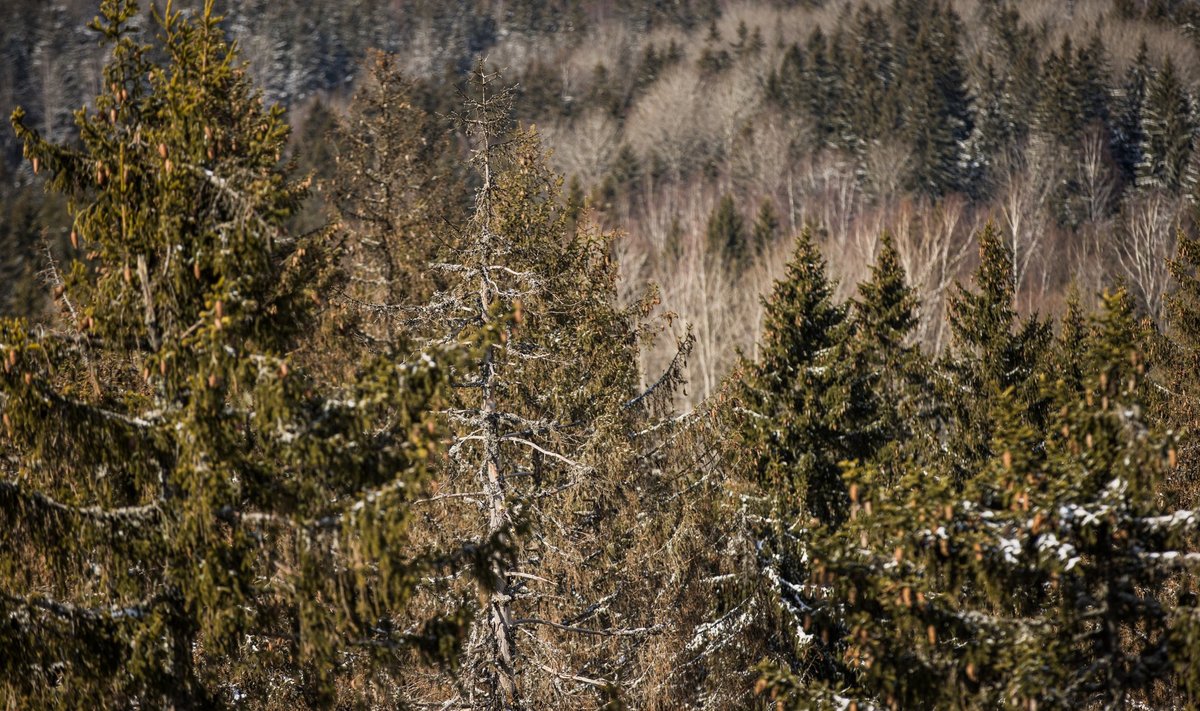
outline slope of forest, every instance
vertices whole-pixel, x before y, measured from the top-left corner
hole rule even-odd
[[[2,149],[0,207],[0,708],[892,709],[1193,708],[1200,702],[1200,605],[1196,598],[1200,401],[1200,8],[1186,0],[793,2],[395,2],[218,4],[108,1],[78,2],[2,9],[0,94],[16,107]]]
[[[789,236],[812,224],[844,294],[865,272],[883,231],[891,231],[921,296],[920,340],[935,351],[946,344],[945,301],[949,285],[969,271],[974,259],[970,236],[988,219],[995,220],[1013,254],[1022,311],[1056,311],[1070,282],[1089,293],[1118,278],[1126,283],[1140,310],[1158,320],[1168,282],[1165,269],[1196,173],[1191,151],[1200,68],[1195,4],[1184,2],[920,2],[628,3],[619,8],[581,0],[561,3],[337,3],[305,11],[285,3],[236,3],[224,22],[268,99],[289,106],[299,164],[322,177],[329,172],[327,134],[332,116],[344,108],[369,47],[394,52],[407,76],[422,83],[421,104],[439,116],[449,115],[472,59],[483,55],[518,87],[514,117],[538,125],[557,169],[599,211],[602,223],[629,235],[618,244],[630,296],[648,280],[662,285],[668,307],[698,328],[690,398],[709,396],[736,359],[735,348],[753,351],[762,295],[782,267]],[[70,137],[73,111],[99,89],[104,51],[81,26],[95,8],[81,1],[10,10],[2,31],[9,75],[0,85],[5,104],[22,105],[46,136]],[[28,313],[42,303],[29,283],[44,266],[43,243],[65,245],[66,229],[49,215],[11,136],[3,138],[6,230],[5,288],[0,298],[9,312]],[[671,357],[663,351],[648,356],[655,365]]]

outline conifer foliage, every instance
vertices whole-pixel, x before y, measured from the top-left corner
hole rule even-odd
[[[1166,699],[1195,699],[1196,670],[1189,657],[1196,641],[1196,603],[1186,581],[1197,515],[1161,507],[1162,481],[1177,464],[1176,439],[1156,424],[1149,409],[1145,336],[1122,289],[1104,295],[1100,311],[1084,320],[1076,308],[1049,360],[1075,363],[1076,370],[1038,377],[1034,356],[1051,348],[1042,324],[1031,320],[1015,330],[1006,256],[988,229],[983,230],[978,294],[962,290],[954,307],[960,336],[958,360],[940,362],[932,376],[954,383],[969,374],[978,385],[975,403],[906,416],[904,423],[929,423],[925,436],[885,428],[884,457],[845,458],[826,474],[831,488],[844,492],[844,519],[836,526],[777,525],[771,541],[789,540],[792,565],[781,607],[797,622],[798,651],[790,658],[766,660],[758,689],[782,706],[800,708],[1121,708],[1136,700],[1156,706]],[[892,353],[905,319],[903,280],[886,245],[871,281],[859,288],[861,323],[880,323],[879,313],[893,314],[893,328],[862,329],[857,335]],[[835,308],[821,299],[786,324],[795,333]],[[875,412],[884,414],[902,402],[903,389],[885,387]],[[793,456],[776,433],[759,456]],[[790,276],[803,294],[822,279],[793,272]],[[788,490],[774,480],[763,485],[768,497],[788,499]],[[781,323],[768,315],[766,346]],[[826,442],[806,452],[839,451]],[[918,360],[899,372],[924,372]],[[840,390],[831,384],[823,390],[827,400]]]
[[[133,0],[104,0],[93,26],[110,52],[99,97],[75,114],[78,138],[62,143],[21,108],[11,118],[28,166],[67,207],[69,265],[47,250],[56,315],[39,324],[0,319],[0,707],[7,709],[430,708],[502,711],[629,708],[1042,709],[1196,707],[1200,702],[1200,611],[1194,589],[1200,516],[1195,507],[1200,389],[1200,241],[1182,220],[1163,330],[1142,321],[1123,285],[1087,295],[1072,289],[1058,322],[1018,309],[1019,276],[1053,209],[1022,232],[1023,177],[987,174],[1033,147],[1055,161],[1084,145],[1089,158],[1046,182],[1058,203],[1094,188],[1087,251],[1099,250],[1123,188],[1175,196],[1190,190],[1197,164],[1192,88],[1169,61],[1156,71],[1146,47],[1122,70],[1096,34],[1039,51],[1042,36],[1002,2],[982,5],[979,56],[966,58],[960,16],[943,0],[907,0],[849,8],[788,49],[744,22],[722,38],[720,2],[685,12],[706,46],[647,48],[639,65],[598,65],[575,106],[566,85],[525,88],[600,119],[593,185],[561,179],[500,74],[478,61],[458,106],[398,70],[405,58],[377,53],[346,110],[315,108],[306,141],[333,125],[330,141],[300,154],[315,174],[299,181],[282,161],[289,132],[281,109],[265,104],[212,8],[141,13]],[[646,354],[676,318],[617,261],[627,247],[588,210],[589,193],[632,215],[652,208],[671,264],[698,264],[706,283],[745,287],[768,272],[783,225],[797,225],[795,184],[803,194],[860,205],[842,228],[806,227],[762,306],[761,342],[693,412],[675,413],[692,341],[686,327],[656,372]],[[642,120],[631,107],[691,71],[714,88],[751,78],[750,63],[773,67],[764,98],[781,112],[778,132],[724,120],[722,153],[753,149],[778,171],[766,182],[721,175],[724,154],[699,161],[712,175],[668,168],[667,150],[620,139]],[[970,252],[941,249],[992,189],[1004,193],[1009,240],[987,222],[971,282],[953,285]],[[671,179],[733,178],[710,216],[674,213]],[[875,258],[856,289],[839,290],[816,234],[836,250]],[[950,345],[930,353],[916,342],[944,293]],[[508,8],[515,27],[558,27],[535,1]],[[861,217],[896,209],[907,222],[876,240]],[[32,210],[18,227],[26,240],[37,232]],[[944,210],[941,226],[909,210]],[[913,290],[903,264],[937,297]],[[558,3],[583,23],[583,3]]]
[[[503,543],[507,555],[485,558],[486,581],[478,590],[463,566],[419,589],[402,624],[451,615],[463,599],[478,598],[468,622],[468,637],[452,668],[414,665],[404,677],[403,702],[489,709],[596,707],[623,698],[634,683],[645,683],[647,642],[663,630],[666,607],[653,601],[670,592],[661,582],[671,572],[649,554],[663,534],[653,513],[670,502],[645,455],[673,425],[664,414],[679,380],[688,344],[685,339],[671,368],[643,383],[637,353],[654,331],[643,321],[654,303],[652,294],[626,308],[616,305],[616,262],[610,258],[612,236],[598,231],[585,217],[564,209],[561,180],[549,171],[535,131],[510,126],[511,90],[481,64],[476,69],[466,105],[456,116],[469,144],[476,187],[473,204],[465,219],[427,224],[438,230],[438,240],[407,240],[406,230],[350,232],[351,241],[394,240],[394,244],[376,246],[376,254],[406,250],[407,259],[432,273],[432,290],[412,290],[386,310],[359,302],[388,323],[376,332],[395,334],[387,353],[404,354],[404,343],[431,348],[479,342],[481,332],[496,335],[452,368],[448,403],[438,413],[452,441],[435,474],[435,493],[417,504],[423,532],[413,541],[413,550],[473,550],[492,540]],[[351,263],[349,277],[375,278],[374,260]]]
[[[352,674],[368,682],[391,648],[411,646],[436,655],[452,649],[454,620],[400,631],[387,624],[388,613],[404,603],[422,563],[404,555],[408,500],[421,492],[433,443],[428,415],[447,372],[441,362],[364,362],[352,379],[335,387],[312,380],[289,361],[296,335],[311,322],[321,245],[292,238],[281,227],[304,193],[278,166],[287,131],[280,109],[265,107],[220,31],[211,3],[190,17],[168,8],[158,16],[156,43],[143,45],[132,0],[106,0],[93,26],[113,48],[102,95],[75,115],[83,143],[78,148],[49,143],[27,125],[19,108],[12,120],[34,170],[48,170],[52,188],[71,197],[74,243],[87,258],[74,263],[57,288],[63,316],[55,328],[32,330],[13,320],[0,325],[3,478],[0,482],[0,645],[0,703],[23,708],[214,708],[238,700],[326,705],[353,692],[342,681]]]

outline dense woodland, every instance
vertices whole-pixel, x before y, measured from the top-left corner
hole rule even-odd
[[[0,8],[0,96],[14,108],[0,163],[0,708],[893,709],[1193,708],[1200,704],[1200,502],[1200,145],[1200,8],[1188,1],[597,2],[167,3],[108,0]]]

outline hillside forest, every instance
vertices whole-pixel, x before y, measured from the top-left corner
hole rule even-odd
[[[1188,709],[1200,702],[1200,6],[1187,0],[494,0],[64,1],[0,4],[0,104],[12,112],[0,153],[0,709],[192,709]]]

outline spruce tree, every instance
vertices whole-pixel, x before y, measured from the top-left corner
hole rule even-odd
[[[862,359],[858,366],[871,373],[874,380],[873,447],[853,453],[858,460],[871,455],[893,458],[906,448],[917,446],[917,438],[927,445],[936,437],[932,425],[938,414],[927,359],[911,340],[918,321],[918,298],[914,289],[909,285],[892,235],[886,232],[882,238],[882,247],[871,270],[869,279],[859,284],[853,307],[854,347]]]
[[[1178,193],[1184,187],[1187,168],[1192,153],[1196,127],[1192,98],[1178,76],[1173,63],[1168,59],[1147,86],[1145,103],[1142,114],[1141,131],[1144,136],[1142,155],[1136,170],[1138,187],[1156,188]]]
[[[861,283],[851,312],[833,304],[822,261],[806,236],[801,236],[786,278],[777,284],[764,325],[761,362],[754,364],[744,387],[746,412],[741,440],[747,443],[754,475],[770,508],[764,519],[773,525],[764,533],[760,565],[777,590],[772,604],[782,630],[776,656],[761,663],[763,682],[776,695],[798,685],[805,688],[804,704],[838,703],[833,692],[853,677],[839,639],[844,632],[839,600],[829,598],[809,582],[814,575],[812,552],[823,548],[822,540],[851,525],[857,487],[847,488],[843,474],[859,465],[886,466],[888,478],[900,475],[913,450],[929,398],[922,356],[908,341],[916,321],[916,297],[907,283],[892,239],[888,235],[868,281]]]
[[[221,32],[211,2],[191,17],[169,9],[156,17],[158,41],[144,46],[133,27],[139,11],[132,0],[105,0],[93,26],[113,48],[100,97],[76,114],[79,146],[50,143],[27,125],[23,110],[14,111],[13,124],[33,169],[48,171],[50,189],[71,197],[72,243],[88,255],[64,274],[57,293],[63,316],[50,329],[31,329],[17,320],[0,323],[3,478],[0,482],[0,646],[0,705],[25,708],[214,708],[234,703],[333,705],[376,690],[399,648],[444,657],[457,639],[454,615],[402,630],[388,623],[432,564],[404,553],[410,499],[422,494],[437,436],[428,430],[445,375],[441,357],[414,364],[365,361],[350,379],[334,387],[311,379],[288,355],[312,320],[323,242],[293,238],[283,228],[304,194],[278,165],[288,132],[281,109],[266,107]]]
[[[845,309],[833,301],[833,285],[827,280],[825,263],[807,229],[799,236],[786,272],[764,305],[763,339],[759,358],[749,369],[744,397],[750,414],[743,435],[755,454],[755,476],[789,514],[810,516],[825,524],[835,524],[844,517],[845,495],[838,471],[839,453],[826,445],[839,439],[824,395],[832,388],[833,373],[829,359],[846,322]]]
[[[776,101],[784,108],[795,111],[804,109],[803,101],[807,71],[805,51],[799,44],[793,43],[784,53],[777,71],[771,75],[776,80],[769,85],[768,97]]]
[[[1142,125],[1147,88],[1153,73],[1147,45],[1143,38],[1137,55],[1127,70],[1113,101],[1113,128],[1112,143],[1113,155],[1126,185],[1135,181],[1137,170],[1143,159],[1146,140]]]
[[[950,9],[941,9],[924,22],[905,50],[907,60],[901,80],[905,98],[903,119],[905,136],[911,148],[911,168],[907,181],[913,190],[933,197],[964,190],[964,148],[973,126],[971,104],[966,85],[966,76],[957,39],[961,34],[960,22]]]
[[[964,479],[953,475],[953,463],[927,449],[896,478],[883,475],[886,465],[852,466],[846,471],[851,503],[849,520],[835,532],[811,541],[808,590],[820,591],[827,603],[814,609],[809,633],[830,640],[845,666],[837,683],[811,683],[779,667],[769,669],[762,683],[784,707],[987,708],[1120,708],[1135,702],[1163,705],[1162,689],[1176,689],[1178,698],[1194,703],[1196,670],[1189,653],[1197,634],[1194,595],[1167,590],[1184,563],[1197,520],[1192,511],[1164,511],[1157,502],[1157,485],[1176,460],[1174,440],[1145,419],[1146,370],[1128,296],[1119,291],[1105,296],[1103,312],[1087,322],[1082,397],[1063,395],[1043,434],[1030,425],[1021,396],[1011,387],[997,397],[990,451]],[[1062,380],[1053,387],[1077,388]]]
[[[462,174],[452,163],[457,157],[450,145],[447,130],[418,105],[417,88],[398,70],[396,57],[376,52],[368,57],[369,71],[360,84],[345,118],[340,121],[332,136],[337,154],[334,174],[322,187],[330,196],[342,244],[341,282],[335,285],[340,312],[335,317],[339,328],[374,352],[383,352],[398,343],[391,314],[404,303],[420,302],[439,287],[438,274],[428,269],[428,261],[435,260],[445,246],[439,232],[465,205],[469,194]]]
[[[753,225],[751,241],[753,251],[756,256],[762,254],[764,250],[773,244],[779,233],[780,227],[779,218],[772,200],[766,198],[761,203]]]
[[[831,46],[819,25],[808,38],[803,55],[806,61],[804,74],[799,82],[798,101],[814,124],[816,147],[821,147],[836,139],[835,131],[837,127],[835,114],[840,103],[842,92],[842,82],[838,66],[831,61]]]
[[[1061,51],[1051,50],[1041,67],[1041,80],[1042,90],[1036,110],[1036,122],[1041,133],[1062,145],[1073,145],[1081,135],[1083,126],[1082,99],[1073,80],[1072,71],[1074,63],[1073,46],[1069,37],[1063,39]]]
[[[739,211],[734,196],[726,194],[721,199],[709,218],[706,230],[708,253],[722,263],[735,270],[745,265],[751,255],[750,237],[747,232],[744,220]]]
[[[549,170],[535,131],[510,126],[511,95],[498,74],[477,67],[469,97],[458,117],[471,153],[476,187],[473,204],[466,216],[431,225],[445,244],[420,244],[412,258],[437,274],[436,287],[424,298],[410,293],[388,316],[401,343],[435,345],[478,341],[480,332],[498,334],[453,367],[448,405],[441,412],[451,443],[435,474],[433,494],[420,501],[421,533],[412,543],[413,555],[427,550],[476,550],[491,538],[504,541],[512,555],[483,557],[487,575],[482,587],[456,569],[426,583],[412,599],[403,626],[426,617],[443,617],[473,599],[466,641],[452,670],[412,661],[401,684],[403,702],[494,709],[539,708],[595,708],[633,693],[632,678],[653,662],[646,658],[652,637],[665,629],[672,611],[662,597],[677,592],[666,582],[674,571],[655,552],[673,532],[662,527],[660,511],[690,500],[668,495],[670,483],[649,464],[651,451],[673,427],[665,418],[686,354],[687,342],[667,370],[643,383],[638,349],[654,331],[643,321],[655,302],[652,294],[626,308],[616,305],[617,264],[612,258],[612,236],[599,231],[584,213],[572,218],[563,208],[561,179]]]
[[[1176,256],[1167,263],[1176,290],[1166,297],[1167,332],[1155,340],[1154,357],[1163,366],[1152,373],[1160,388],[1154,402],[1155,410],[1160,418],[1174,428],[1184,431],[1193,431],[1200,420],[1200,238],[1186,229],[1178,233]],[[1191,448],[1184,447],[1180,453],[1180,466],[1168,479],[1168,499],[1180,506],[1195,507],[1200,498],[1196,485],[1200,462]]]
[[[943,402],[955,410],[951,450],[957,460],[960,473],[965,475],[990,454],[996,414],[993,410],[1002,394],[1012,389],[1014,397],[1025,405],[1024,417],[1035,430],[1042,425],[1048,399],[1043,387],[1044,362],[1051,335],[1049,327],[1035,317],[1020,320],[1014,309],[1015,282],[1011,253],[1000,239],[993,224],[988,223],[979,235],[980,263],[974,275],[978,291],[973,293],[960,285],[951,297],[948,311],[953,343],[944,369],[952,376],[944,382]]]
[[[846,307],[835,303],[824,263],[807,230],[799,236],[787,271],[766,302],[760,358],[747,365],[741,388],[741,463],[761,494],[760,510],[755,511],[758,566],[768,594],[761,615],[767,623],[769,652],[763,668],[801,676],[812,683],[837,680],[846,672],[828,636],[819,641],[812,635],[812,611],[822,605],[817,594],[803,583],[810,574],[810,549],[814,541],[835,531],[845,522],[851,502],[841,474],[844,460],[873,459],[882,442],[883,427],[878,392],[879,374],[872,370],[868,350],[857,346]]]

